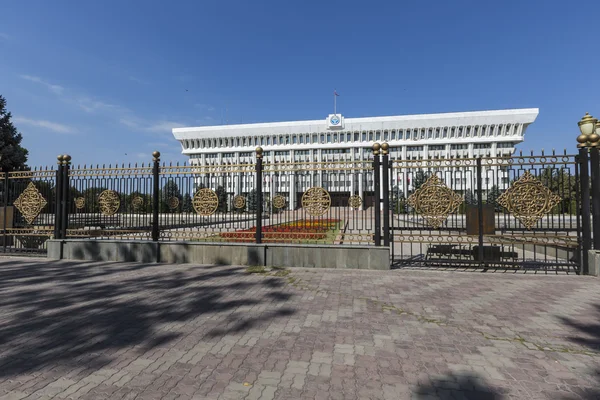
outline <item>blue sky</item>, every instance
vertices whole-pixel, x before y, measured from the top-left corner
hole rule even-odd
[[[600,117],[600,61],[598,23],[600,1],[521,0],[491,1],[312,1],[211,1],[42,1],[3,2],[0,24],[0,93],[5,96],[30,154],[30,166],[53,163],[57,154],[71,153],[74,163],[148,162],[154,149],[163,152],[163,160],[184,160],[169,130],[173,127],[228,123],[320,119],[332,111],[332,90],[339,91],[338,111],[349,117],[533,107],[540,107],[540,116],[527,132],[522,149],[576,149],[577,122],[586,111]]]

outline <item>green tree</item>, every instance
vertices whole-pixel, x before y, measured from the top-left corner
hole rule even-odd
[[[189,213],[194,212],[193,205],[193,201],[191,196],[188,192],[183,196],[182,211],[182,212],[187,213]]]
[[[159,209],[161,213],[176,212],[179,207],[175,209],[171,209],[169,206],[169,199],[174,198],[178,198],[180,205],[182,200],[182,196],[178,186],[176,182],[171,178],[165,183],[165,184],[159,193],[160,204]]]
[[[100,211],[99,207],[98,198],[101,193],[108,188],[104,187],[90,187],[83,190],[82,196],[85,201],[85,205],[82,212],[93,213],[97,213]]]
[[[3,170],[27,169],[26,163],[28,156],[28,150],[27,150],[21,146],[22,136],[18,131],[11,121],[12,115],[6,108],[6,101],[4,97],[0,95],[0,154],[1,158],[0,163],[0,168]]]
[[[429,175],[421,170],[419,170],[413,175],[412,179],[412,183],[413,191],[415,191],[421,187],[427,180],[429,176],[427,176]]]
[[[228,210],[228,197],[227,193],[223,187],[224,186],[218,186],[215,192],[217,196],[218,200],[218,206],[217,211],[219,212],[226,213]]]
[[[258,195],[257,190],[253,189],[248,193],[247,200],[247,208],[248,212],[255,212],[257,211],[258,203]]]
[[[125,196],[125,204],[122,205],[127,212],[138,213],[152,213],[152,196],[149,194],[145,194],[138,191],[134,191],[129,194]],[[141,205],[139,200],[134,199],[141,198]]]
[[[488,191],[487,196],[486,203],[494,206],[495,211],[501,211],[502,207],[497,203],[497,201],[501,194],[502,194],[498,187],[498,186],[495,185]]]

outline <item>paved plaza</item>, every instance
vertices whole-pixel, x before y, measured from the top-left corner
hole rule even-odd
[[[31,258],[0,258],[0,399],[411,399],[600,399],[600,279],[580,276],[404,270],[382,271],[294,269],[249,273],[245,267],[57,262]]]

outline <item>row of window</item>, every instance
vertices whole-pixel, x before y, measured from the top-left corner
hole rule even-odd
[[[498,136],[510,136],[516,134],[518,125],[509,124],[505,125],[465,127],[425,128],[385,131],[355,132],[345,132],[301,134],[228,138],[198,139],[188,139],[182,140],[182,144],[185,149],[190,149],[250,146],[331,143],[401,140],[417,140],[451,138],[464,138]]]
[[[351,155],[353,149],[321,149],[321,156],[345,154]],[[311,151],[314,156],[318,156],[318,150],[313,150],[294,150],[294,156],[306,155],[310,155]],[[406,146],[407,152],[424,152],[424,146]],[[468,150],[468,144],[451,144],[451,150]],[[493,146],[488,143],[475,143],[473,149],[489,149]],[[427,147],[429,151],[434,151],[445,150],[445,145],[431,145]],[[280,157],[282,156],[289,157],[291,151],[274,151],[273,154]],[[498,143],[496,148],[510,148],[514,147],[514,143]],[[217,159],[220,153],[204,153],[206,159]],[[221,153],[223,159],[231,159],[235,158],[235,153]],[[362,152],[364,156],[368,156],[372,154],[372,150],[370,147],[362,148]],[[238,157],[253,157],[255,153],[249,152],[240,152]],[[403,147],[391,147],[389,151],[394,154],[399,153]],[[199,159],[203,156],[200,154],[194,154],[189,156],[192,159]],[[270,157],[271,152],[266,150],[263,154],[264,159]],[[360,156],[360,148],[355,148],[355,153]],[[412,158],[409,154],[408,159]],[[419,159],[424,158],[420,155]]]

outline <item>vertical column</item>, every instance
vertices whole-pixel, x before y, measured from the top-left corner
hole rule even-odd
[[[588,149],[584,147],[579,150],[580,175],[581,195],[581,216],[582,220],[581,224],[582,230],[582,253],[580,271],[583,275],[587,275],[589,272],[588,257],[588,252],[591,248],[590,203],[590,192],[589,169]]]
[[[159,191],[160,193],[159,184],[159,174],[160,152],[154,150],[153,155],[153,182],[152,205],[152,210],[153,214],[152,223],[152,241],[159,241]]]
[[[57,156],[58,164],[56,176],[55,204],[54,239],[62,239],[61,235],[62,229],[61,230],[62,214],[62,189],[63,167],[63,155]],[[4,211],[5,219],[4,230],[6,230],[6,206],[8,202],[8,171],[5,171],[5,196],[4,200],[5,208],[5,213]]]
[[[380,159],[379,155],[380,147],[379,143],[374,143],[372,146],[374,158],[373,159],[374,188],[374,201],[375,203],[373,208],[374,216],[374,241],[375,246],[381,246],[381,213],[380,180]]]
[[[3,250],[6,254],[6,250],[8,237],[6,230],[7,230],[7,219],[8,217],[7,210],[9,198],[9,172],[8,168],[3,168],[4,174],[4,203],[3,210],[4,208],[3,225]],[[60,197],[59,198],[60,189],[58,186],[58,182],[62,172],[61,170],[62,166],[62,156],[58,156],[59,164],[57,175],[57,186],[56,193],[57,201],[59,201]],[[60,215],[58,210],[60,209],[59,203],[57,202],[56,210],[57,215],[55,218],[55,238],[58,238],[57,232],[57,228]]]
[[[478,216],[478,241],[479,239],[478,248],[478,261],[482,267],[484,263],[483,232],[483,213],[482,178],[482,160],[479,156],[476,161],[477,185]]]
[[[594,146],[590,148],[590,162],[591,166],[590,170],[591,184],[591,197],[592,205],[593,227],[593,248],[596,250],[600,250],[600,156],[598,147]]]
[[[389,202],[390,198],[389,193],[390,186],[389,177],[389,147],[388,143],[384,143],[381,145],[382,155],[382,160],[383,202],[383,218],[384,246],[390,246],[390,225]]]
[[[259,244],[262,242],[262,213],[263,199],[262,186],[263,178],[262,173],[263,169],[262,160],[263,154],[263,150],[261,147],[257,147],[256,152],[256,191],[257,195],[256,208],[256,231],[255,235],[256,243]]]
[[[67,233],[69,216],[69,169],[71,157],[70,155],[63,155],[62,184],[61,212],[61,238],[64,239],[67,237]]]

